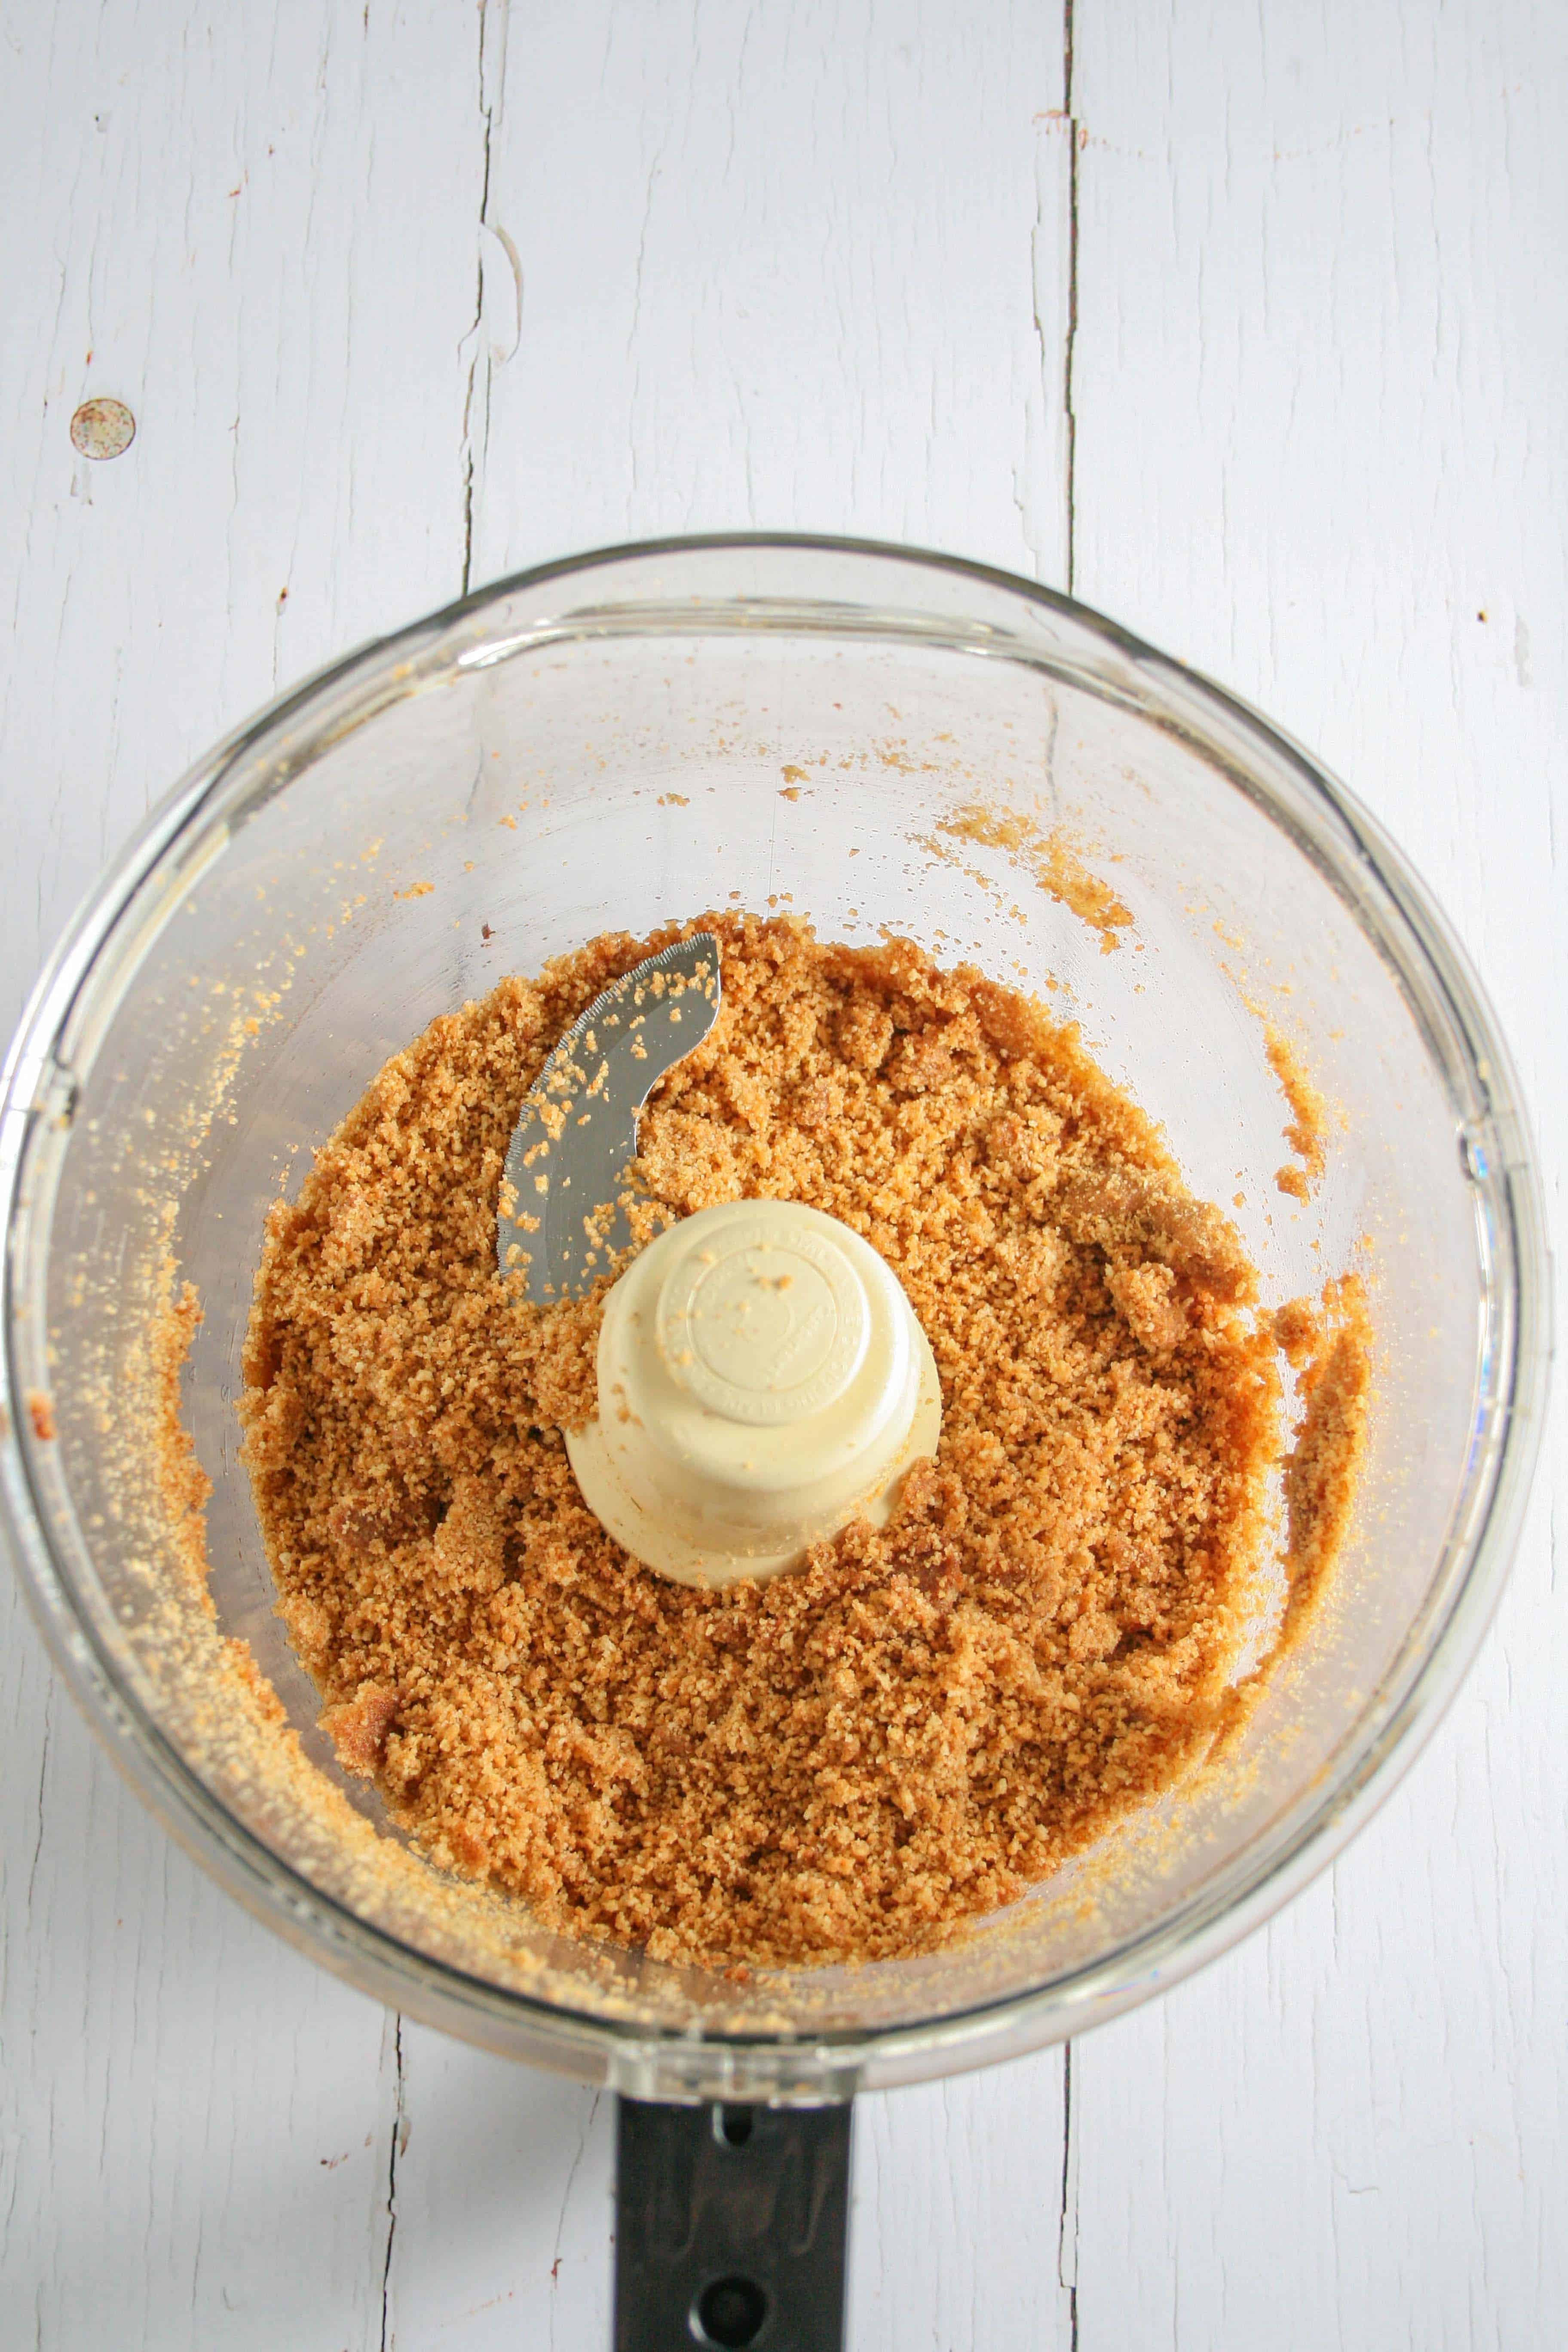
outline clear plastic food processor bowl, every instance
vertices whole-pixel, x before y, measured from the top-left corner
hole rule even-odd
[[[181,783],[107,878],[42,979],[8,1064],[0,1172],[7,1202],[4,1502],[28,1596],[78,1698],[139,1790],[207,1867],[282,1935],[384,2000],[493,2048],[649,2096],[814,2100],[978,2063],[1078,2031],[1171,1981],[1242,1935],[1321,1867],[1408,1763],[1470,1657],[1504,1574],[1540,1426],[1547,1349],[1540,1203],[1514,1078],[1491,1013],[1453,936],[1399,854],[1311,759],[1222,693],[1070,603],[992,572],[869,545],[744,539],[612,551],[509,581],[349,659],[259,716]],[[910,1961],[727,1979],[546,1935],[516,1906],[443,1879],[386,1826],[364,1785],[342,1777],[279,1622],[237,1448],[233,1406],[263,1218],[388,1055],[439,1013],[612,927],[634,932],[727,906],[795,910],[827,937],[870,942],[884,927],[1048,998],[1164,1129],[1193,1189],[1234,1212],[1274,1303],[1362,1265],[1375,1326],[1376,1414],[1360,1504],[1334,1597],[1224,1762],[952,1948]],[[209,1611],[148,1472],[153,1402],[144,1330],[172,1256],[205,1310],[184,1377],[184,1414],[213,1486]],[[1133,917],[1115,953],[1011,853],[941,829],[975,803],[1063,827]],[[1308,1205],[1276,1190],[1286,1112],[1258,1008],[1276,1022],[1331,1105],[1327,1176]],[[309,1760],[283,1769],[277,1736],[228,1699],[237,1635],[273,1684]]]

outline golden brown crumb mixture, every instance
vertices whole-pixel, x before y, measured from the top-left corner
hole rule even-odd
[[[722,947],[722,1013],[710,1037],[659,1086],[639,1128],[647,1229],[732,1197],[790,1197],[832,1213],[865,1234],[896,1270],[933,1346],[944,1392],[940,1457],[914,1468],[886,1530],[854,1524],[777,1581],[701,1593],[635,1566],[581,1503],[561,1433],[591,1408],[597,1302],[533,1309],[496,1273],[495,1220],[503,1159],[522,1097],[560,1034],[610,980],[677,935],[609,938],[440,1020],[386,1066],[268,1229],[247,1352],[246,1451],[289,1634],[319,1685],[343,1763],[368,1774],[437,1863],[521,1894],[548,1925],[730,1967],[906,1954],[1016,1895],[1199,1758],[1215,1728],[1257,1591],[1280,1408],[1271,1325],[1251,1314],[1257,1279],[1228,1222],[1187,1192],[1151,1124],[1035,1003],[897,940],[873,951],[819,944],[801,922],[708,916]]]
[[[1115,891],[1086,866],[1069,836],[1059,828],[1045,832],[1027,812],[1015,808],[998,809],[977,802],[939,824],[938,834],[1007,851],[1045,893],[1069,910],[1099,935],[1101,954],[1112,952],[1121,945],[1121,932],[1132,925],[1132,914]]]
[[[1300,1165],[1281,1167],[1275,1175],[1279,1192],[1305,1203],[1325,1171],[1327,1108],[1323,1097],[1308,1077],[1289,1042],[1272,1023],[1265,1023],[1266,1056],[1285,1097],[1290,1117],[1282,1133]]]
[[[159,1270],[158,1300],[147,1333],[147,1366],[153,1391],[154,1425],[158,1433],[157,1482],[172,1541],[192,1573],[193,1583],[211,1611],[205,1538],[205,1510],[213,1489],[179,1412],[181,1373],[203,1316],[196,1292],[189,1282],[175,1287],[176,1269],[173,1256],[165,1256]]]
[[[1289,1592],[1281,1643],[1289,1642],[1300,1621],[1315,1602],[1347,1535],[1365,1444],[1371,1383],[1371,1332],[1364,1285],[1353,1272],[1325,1283],[1320,1306],[1294,1300],[1275,1314],[1276,1339],[1297,1371],[1304,1412],[1283,1472],[1289,1529]]]

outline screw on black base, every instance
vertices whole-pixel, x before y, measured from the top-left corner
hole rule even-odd
[[[692,2347],[754,2347],[754,2352],[843,2352],[851,2110],[847,2104],[811,2108],[715,2105],[680,2105],[622,2098],[618,2103],[614,2352],[692,2352]]]

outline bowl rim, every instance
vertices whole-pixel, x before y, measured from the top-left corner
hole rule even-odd
[[[1451,926],[1401,851],[1342,783],[1304,748],[1239,698],[1073,597],[997,568],[934,551],[834,535],[745,531],[625,542],[553,560],[506,576],[325,665],[235,729],[175,782],[106,869],[63,933],[30,994],[0,1074],[0,1192],[6,1224],[1,1340],[0,1514],[26,1601],[73,1696],[142,1800],[195,1858],[267,1925],[337,1973],[425,2021],[516,2055],[666,2096],[713,2079],[794,2096],[831,2095],[988,2063],[1082,2031],[1179,1980],[1227,1949],[1307,1885],[1392,1792],[1436,1727],[1470,1664],[1505,1581],[1541,1442],[1551,1356],[1551,1294],[1542,1184],[1513,1062],[1486,993]],[[271,1849],[210,1790],[116,1668],[51,1548],[37,1487],[17,1306],[18,1196],[38,1124],[61,1114],[62,1040],[138,894],[264,737],[356,680],[364,685],[445,642],[458,625],[521,594],[635,562],[747,551],[865,559],[988,587],[1069,621],[1176,705],[1268,750],[1318,822],[1310,849],[1380,953],[1439,1004],[1468,1063],[1476,1108],[1458,1134],[1492,1245],[1483,1290],[1500,1343],[1479,1403],[1469,1466],[1427,1594],[1443,1586],[1441,1607],[1419,1611],[1402,1651],[1419,1651],[1382,1711],[1370,1704],[1342,1739],[1316,1797],[1298,1799],[1172,1912],[1043,1984],[928,2018],[794,2034],[689,2029],[607,2017],[500,1986],[411,1947],[320,1888]],[[1246,787],[1303,848],[1310,845],[1277,793],[1252,776]],[[1368,880],[1386,905],[1380,919],[1364,905]]]

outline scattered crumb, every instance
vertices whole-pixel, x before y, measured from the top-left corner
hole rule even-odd
[[[1300,1299],[1277,1311],[1274,1321],[1279,1342],[1296,1369],[1305,1410],[1284,1467],[1289,1532],[1289,1595],[1281,1645],[1297,1637],[1302,1619],[1317,1601],[1346,1534],[1366,1444],[1371,1397],[1371,1330],[1364,1285],[1353,1272],[1325,1283],[1318,1308]]]
[[[349,1700],[326,1707],[321,1717],[321,1727],[328,1734],[344,1768],[356,1775],[373,1777],[384,1762],[385,1745],[401,1704],[396,1692],[368,1682]]]
[[[1112,952],[1121,943],[1121,932],[1132,924],[1132,914],[1114,891],[1085,866],[1078,852],[1062,830],[1043,831],[1027,813],[1013,809],[997,809],[975,803],[941,824],[938,831],[952,837],[1007,851],[1022,865],[1041,889],[1099,933],[1102,953]]]
[[[1327,1130],[1327,1108],[1321,1094],[1306,1076],[1291,1045],[1273,1024],[1265,1023],[1266,1055],[1284,1094],[1291,1117],[1284,1129],[1285,1139],[1301,1164],[1283,1167],[1276,1174],[1276,1186],[1281,1193],[1306,1202],[1323,1174],[1326,1162],[1324,1138]]]
[[[427,881],[419,881],[402,890],[394,890],[393,895],[396,900],[409,900],[417,898],[433,893],[435,886]]]
[[[157,1441],[156,1476],[174,1547],[205,1605],[210,1610],[205,1537],[205,1513],[213,1489],[179,1414],[181,1372],[203,1316],[195,1290],[188,1282],[174,1291],[175,1266],[172,1258],[165,1257],[158,1276],[158,1303],[149,1324],[147,1354]]]
[[[25,1401],[35,1437],[41,1442],[53,1441],[58,1434],[53,1400],[45,1391],[30,1390],[26,1392]]]

